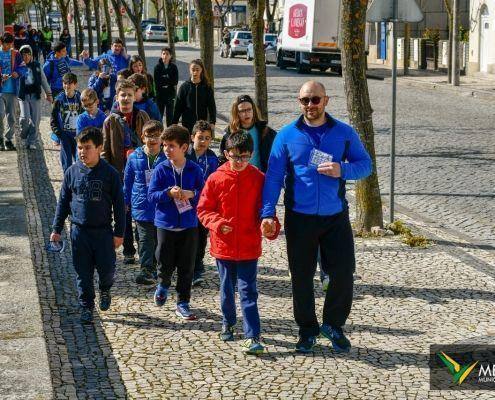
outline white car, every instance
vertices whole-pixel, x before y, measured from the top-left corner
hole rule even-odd
[[[238,54],[245,54],[250,41],[252,41],[252,36],[251,32],[247,31],[233,31],[231,37],[230,48],[229,46],[228,57],[233,58]]]
[[[143,38],[144,41],[168,41],[168,36],[166,28],[163,25],[149,24],[144,31]]]
[[[276,52],[277,34],[264,33],[264,37],[265,55],[266,63],[276,63]],[[252,41],[251,41],[248,46],[246,53],[246,60],[251,61],[254,57],[254,47]]]

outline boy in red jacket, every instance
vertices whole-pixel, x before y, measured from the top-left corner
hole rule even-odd
[[[258,294],[256,285],[257,261],[261,254],[260,212],[264,174],[255,167],[249,164],[253,150],[253,140],[249,134],[239,133],[228,138],[224,154],[228,161],[209,177],[201,194],[197,210],[199,220],[210,232],[210,253],[216,260],[221,282],[220,291],[223,326],[220,338],[224,341],[234,341],[234,327],[236,323],[235,284],[237,280],[243,318],[245,340],[242,345],[247,354],[261,354],[265,350],[260,341],[260,320],[257,303]]]

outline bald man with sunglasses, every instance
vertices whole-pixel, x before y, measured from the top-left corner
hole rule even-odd
[[[353,295],[353,273],[355,269],[354,243],[345,193],[345,181],[362,179],[370,175],[372,168],[371,160],[358,135],[352,127],[330,116],[325,110],[329,100],[324,87],[320,82],[308,81],[301,87],[298,100],[302,114],[297,120],[284,127],[276,137],[270,155],[263,193],[262,224],[263,235],[270,236],[275,228],[274,218],[281,189],[285,187],[284,199],[285,209],[285,229],[289,266],[292,281],[294,316],[299,328],[299,339],[296,345],[296,352],[307,353],[312,352],[319,334],[329,339],[337,352],[348,352],[351,346],[342,329],[350,313]],[[320,327],[316,314],[313,281],[316,270],[318,247],[321,252],[322,270],[331,277],[323,308],[323,322]]]

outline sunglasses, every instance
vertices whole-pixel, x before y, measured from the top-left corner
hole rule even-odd
[[[251,155],[246,155],[240,156],[229,154],[229,158],[236,162],[246,162],[250,161],[251,157]]]
[[[311,103],[315,105],[321,104],[320,103],[323,98],[318,96],[314,96],[312,97],[303,97],[298,99],[301,104],[305,106],[309,105]]]

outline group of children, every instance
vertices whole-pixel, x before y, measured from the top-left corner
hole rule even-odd
[[[78,94],[76,74],[68,73],[63,76],[63,92],[56,97],[51,117],[52,131],[61,139],[61,160],[65,174],[50,240],[59,241],[64,221],[70,213],[73,262],[76,273],[82,323],[92,323],[95,294],[93,279],[95,267],[99,276],[101,311],[109,310],[111,302],[110,289],[114,281],[116,256],[115,249],[124,243],[134,220],[141,269],[135,280],[139,284],[155,284],[154,301],[159,308],[167,302],[174,272],[176,276],[177,305],[174,314],[189,321],[198,319],[190,307],[191,287],[202,282],[204,270],[203,260],[209,231],[211,255],[215,257],[220,278],[220,300],[223,317],[223,327],[219,337],[225,341],[233,340],[236,321],[235,290],[239,291],[244,324],[244,350],[251,355],[265,351],[260,339],[260,320],[257,304],[257,260],[261,254],[260,208],[264,174],[249,163],[253,150],[253,140],[249,134],[241,133],[228,137],[223,155],[228,162],[220,166],[217,155],[209,148],[214,136],[214,126],[203,120],[197,121],[190,131],[185,127],[174,124],[164,129],[161,120],[151,118],[137,106],[146,90],[146,77],[136,74],[117,80],[112,109],[106,114],[101,105],[105,98],[90,86]]]

